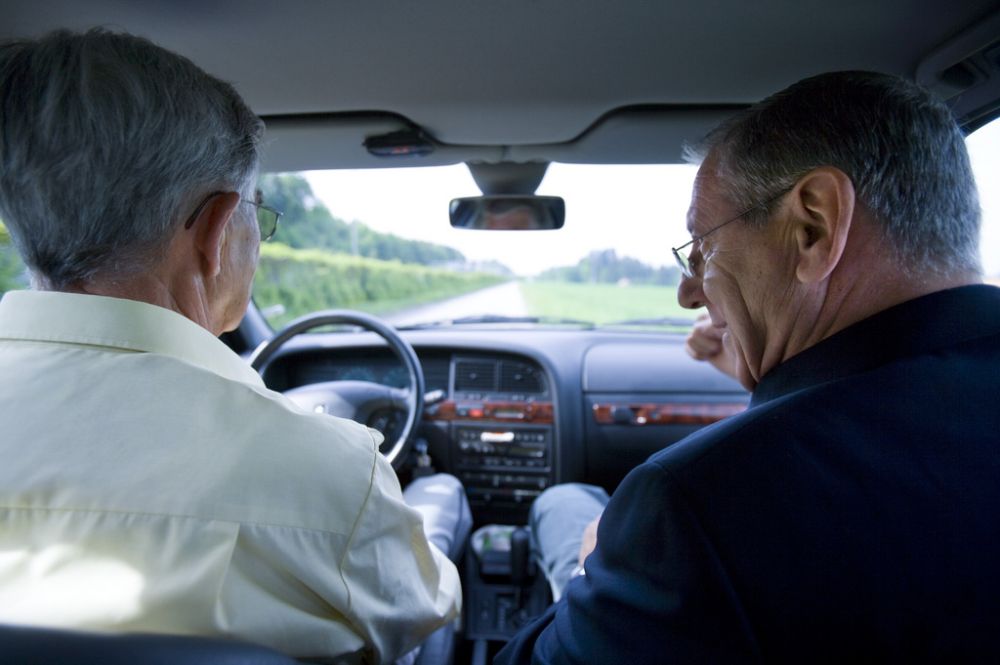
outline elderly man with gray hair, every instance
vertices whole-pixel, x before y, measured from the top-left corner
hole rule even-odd
[[[295,655],[381,663],[397,658],[458,616],[461,600],[458,573],[446,554],[456,555],[470,524],[462,487],[451,477],[433,477],[435,489],[456,502],[454,525],[424,524],[420,513],[406,504],[394,472],[377,450],[381,436],[359,424],[301,410],[264,386],[259,376],[216,336],[237,326],[247,306],[260,243],[275,232],[278,215],[254,194],[263,126],[231,86],[209,76],[189,61],[136,37],[97,30],[82,34],[63,32],[0,46],[0,214],[31,273],[34,290],[7,293],[0,305],[0,458],[0,623],[242,637]]]
[[[581,575],[562,579],[564,598],[501,651],[497,663],[994,662],[1000,657],[1000,447],[1000,289],[980,284],[978,197],[963,138],[946,106],[909,81],[875,73],[839,71],[801,81],[733,118],[709,135],[702,150],[688,218],[691,240],[673,251],[683,273],[678,300],[688,308],[706,308],[720,345],[695,343],[692,353],[734,373],[753,394],[749,409],[654,455],[624,480],[609,501],[597,501],[572,486],[559,488],[559,506],[543,493],[533,508],[533,525],[560,524],[560,505],[592,505],[576,526],[603,512]],[[576,563],[574,547],[545,548],[552,534],[538,533],[545,569],[564,572]]]

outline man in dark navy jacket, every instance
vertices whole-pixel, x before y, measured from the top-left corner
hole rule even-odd
[[[983,661],[1000,657],[1000,289],[982,285],[978,257],[979,203],[962,135],[946,107],[910,82],[879,74],[844,72],[822,75],[793,85],[726,123],[706,138],[689,214],[691,241],[674,252],[684,271],[678,298],[685,307],[706,307],[730,368],[753,394],[750,409],[652,456],[624,480],[601,517],[596,548],[559,603],[517,635],[496,660],[500,663],[662,663]]]

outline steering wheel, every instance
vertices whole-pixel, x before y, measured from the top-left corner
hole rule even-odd
[[[397,471],[402,465],[413,443],[413,439],[423,411],[425,384],[422,368],[414,349],[390,325],[368,314],[350,310],[327,310],[306,315],[291,322],[269,340],[262,343],[250,357],[250,366],[261,374],[269,361],[292,337],[318,327],[336,324],[354,325],[379,334],[404,366],[408,374],[408,389],[401,389],[367,381],[329,381],[303,386],[286,391],[285,395],[305,409],[351,419],[369,426],[392,411],[405,412],[405,421],[396,438],[386,450],[386,441],[381,447],[383,454]]]

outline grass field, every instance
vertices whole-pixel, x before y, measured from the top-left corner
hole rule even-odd
[[[641,285],[619,286],[612,284],[588,284],[526,280],[521,282],[521,290],[529,310],[529,315],[579,319],[601,324],[630,319],[645,318],[674,317],[693,320],[696,313],[681,307],[677,302],[676,287]]]

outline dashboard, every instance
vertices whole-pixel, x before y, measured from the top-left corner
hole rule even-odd
[[[423,368],[428,398],[418,436],[425,444],[436,469],[454,474],[464,482],[476,522],[524,523],[531,502],[544,488],[560,482],[589,482],[612,490],[630,470],[656,451],[679,440],[696,429],[744,409],[750,397],[737,383],[705,364],[691,360],[684,351],[682,334],[591,330],[454,328],[400,332],[414,348]],[[380,337],[368,332],[308,334],[291,340],[263,371],[266,384],[277,391],[328,381],[368,381],[400,388],[408,386],[407,372]]]

